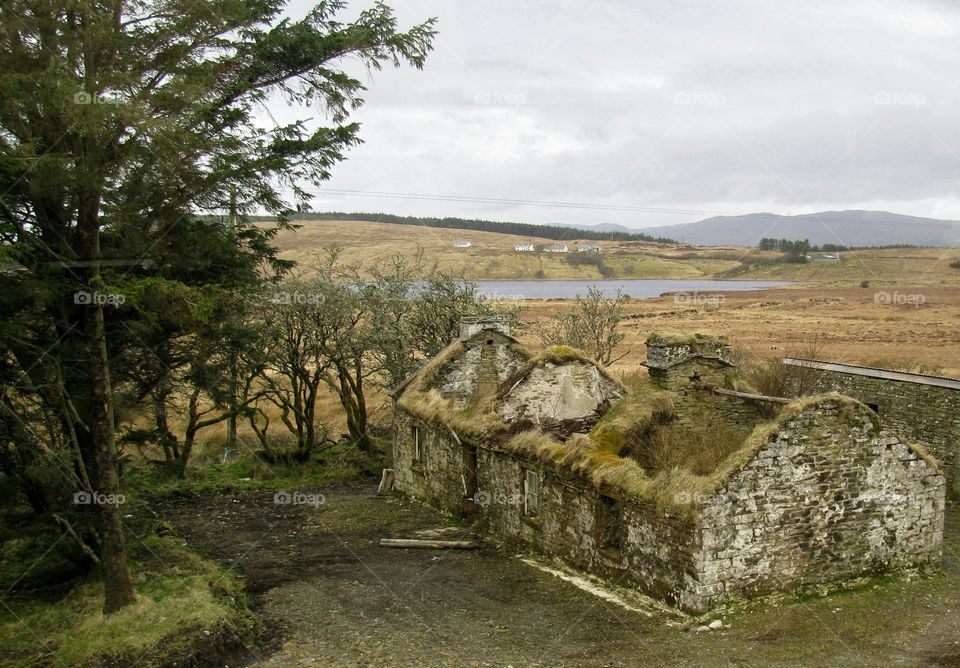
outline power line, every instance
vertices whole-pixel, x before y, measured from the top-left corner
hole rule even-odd
[[[324,189],[317,195],[328,194],[336,194],[352,196],[359,196],[436,201],[448,201],[478,203],[511,204],[519,205],[623,211],[658,213],[670,213],[692,215],[737,215],[726,213],[686,209],[609,205],[602,205],[587,203],[532,200],[471,196],[418,194],[412,193],[399,193],[338,189]]]

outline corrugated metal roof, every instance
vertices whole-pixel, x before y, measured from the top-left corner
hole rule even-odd
[[[960,379],[931,375],[927,375],[880,368],[799,358],[784,357],[783,363],[794,366],[800,366],[836,372],[888,380],[935,386],[956,390],[960,390]]]

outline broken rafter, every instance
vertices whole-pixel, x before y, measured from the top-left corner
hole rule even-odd
[[[752,400],[774,403],[787,404],[791,403],[794,399],[762,395],[742,392],[720,388],[715,388],[714,392],[718,394]]]

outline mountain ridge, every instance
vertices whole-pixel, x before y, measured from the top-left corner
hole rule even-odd
[[[854,247],[904,245],[946,247],[955,246],[960,238],[960,221],[956,221],[912,216],[883,211],[857,210],[842,210],[793,215],[788,216],[766,212],[729,216],[713,216],[697,222],[642,228],[644,233],[656,236],[668,236],[688,244],[711,246],[755,246],[763,237],[796,240],[808,239],[813,245],[835,244]]]

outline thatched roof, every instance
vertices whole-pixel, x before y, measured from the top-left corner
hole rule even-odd
[[[432,358],[394,389],[391,393],[399,407],[416,416],[425,422],[452,430],[459,436],[480,439],[509,428],[494,412],[496,389],[481,391],[465,405],[457,405],[453,398],[443,397],[436,388],[444,368],[467,352],[469,340],[489,334],[486,330],[464,339],[457,339]],[[512,336],[497,332],[510,340],[513,350],[528,359],[532,354]]]

